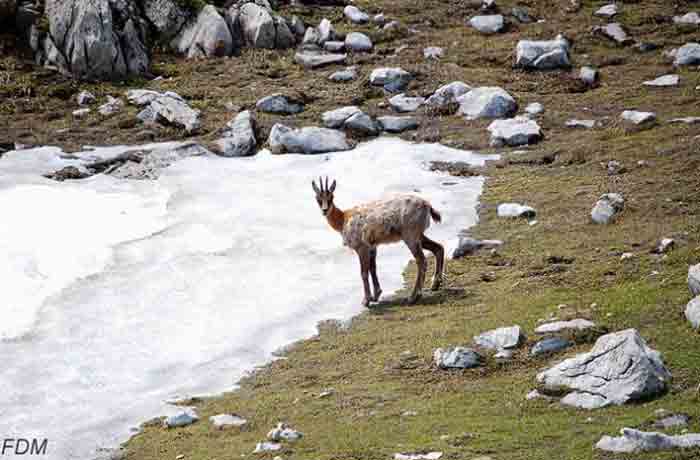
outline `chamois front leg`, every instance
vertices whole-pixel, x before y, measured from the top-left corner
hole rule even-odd
[[[364,294],[364,298],[361,304],[365,307],[369,307],[370,301],[372,296],[371,295],[369,284],[370,256],[369,249],[362,248],[357,251],[360,263],[361,273],[363,284]]]
[[[373,286],[373,293],[372,300],[376,302],[380,298],[382,291],[380,284],[377,276],[376,267],[377,247],[370,249],[370,274],[372,278]]]

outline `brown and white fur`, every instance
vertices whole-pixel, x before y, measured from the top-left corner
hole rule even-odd
[[[414,303],[420,299],[427,268],[427,262],[422,249],[426,249],[434,254],[436,259],[436,267],[431,289],[436,290],[441,287],[444,267],[444,250],[443,246],[424,235],[432,220],[439,223],[442,217],[427,200],[411,195],[405,195],[368,203],[342,211],[334,203],[335,180],[328,187],[328,177],[325,183],[319,177],[319,186],[312,180],[312,186],[316,194],[316,199],[321,210],[331,227],[342,235],[344,244],[357,252],[359,258],[364,290],[363,306],[368,307],[370,302],[379,300],[382,291],[377,277],[376,266],[377,246],[402,241],[406,244],[416,260],[418,272],[414,288],[408,302]],[[372,278],[373,292],[370,291],[369,274]]]

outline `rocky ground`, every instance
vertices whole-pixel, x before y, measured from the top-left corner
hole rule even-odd
[[[493,120],[471,120],[422,107],[411,113],[421,126],[401,136],[503,155],[482,172],[488,177],[480,209],[481,223],[469,233],[472,238],[503,241],[447,262],[447,288],[412,307],[387,299],[345,327],[332,323],[322,325],[318,336],[289,348],[283,357],[246,379],[239,390],[219,397],[191,401],[200,420],[183,427],[165,428],[159,419],[130,441],[123,454],[130,459],[202,459],[247,457],[387,459],[398,453],[440,453],[448,459],[628,459],[629,453],[607,452],[630,444],[603,436],[616,436],[626,426],[625,437],[643,439],[634,430],[663,432],[671,438],[653,441],[667,450],[634,454],[635,459],[695,459],[699,449],[678,449],[676,435],[700,432],[700,354],[697,334],[683,312],[691,299],[687,281],[689,267],[700,262],[700,158],[698,154],[700,124],[669,121],[699,115],[697,65],[675,67],[667,52],[698,39],[698,25],[675,23],[673,18],[697,10],[697,3],[656,1],[618,2],[614,20],[593,14],[609,2],[557,0],[497,1],[497,11],[506,18],[506,29],[487,36],[468,23],[482,8],[481,1],[362,1],[355,4],[371,16],[380,13],[401,25],[386,31],[373,24],[355,25],[346,19],[342,7],[280,6],[284,16],[296,15],[311,26],[329,18],[339,32],[364,31],[375,43],[371,53],[349,53],[346,64],[308,71],[294,61],[295,50],[242,49],[240,57],[188,60],[165,53],[154,55],[151,70],[159,79],[136,78],[125,83],[78,83],[53,71],[34,68],[12,53],[0,61],[0,138],[4,144],[58,144],[75,150],[84,145],[189,138],[210,146],[220,138],[222,128],[242,109],[252,109],[257,119],[256,136],[262,145],[276,122],[295,127],[322,125],[322,113],[353,104],[372,117],[394,114],[389,99],[394,96],[370,84],[370,72],[379,67],[401,67],[414,76],[404,91],[409,97],[427,97],[444,84],[459,80],[475,87],[501,87],[517,102],[519,114],[531,103],[540,103],[545,111],[531,115],[544,134],[537,144],[516,148],[494,147],[488,129]],[[645,357],[651,381],[663,385],[623,404],[609,406],[588,410],[561,405],[543,372],[567,357],[590,351],[599,335],[635,328],[647,343],[604,366],[626,376],[625,356]],[[138,107],[129,105],[107,117],[96,110],[109,96],[125,99],[127,89],[174,91],[203,115],[198,131],[137,122]],[[560,32],[568,39],[571,68],[545,71],[513,69],[518,40],[553,40]],[[584,333],[558,334],[566,350],[533,356],[530,351],[541,338],[534,330],[546,320],[588,319],[596,325]],[[434,362],[434,351],[457,346],[472,348],[480,357],[473,369],[443,369]],[[501,359],[474,337],[493,329],[518,324],[522,333]],[[291,115],[269,114],[256,109],[257,101],[278,92],[304,103],[304,111]],[[251,454],[280,421],[304,433],[297,441],[281,426],[269,441],[281,449]],[[87,117],[75,119],[76,95],[84,89],[97,96]],[[533,208],[525,218],[499,217],[499,204],[516,202]],[[354,64],[360,77],[345,84],[328,81],[328,74]],[[219,430],[208,417],[235,413],[248,422]],[[596,209],[595,220],[615,214],[608,224],[593,224],[591,211],[604,193],[623,197],[623,207],[612,197]],[[623,111],[654,112],[656,120],[637,123],[622,118]],[[667,88],[642,84],[668,74],[679,75],[678,83]],[[583,65],[597,70],[600,78],[591,84],[579,78]],[[514,7],[522,7],[535,21],[523,24],[511,15]],[[443,48],[441,59],[425,58],[426,47]],[[628,37],[615,40],[617,28],[595,29],[619,22]],[[566,126],[569,120],[591,120],[592,128]],[[660,422],[673,414],[687,421],[676,425]],[[674,247],[657,251],[660,240],[673,239]],[[536,387],[550,396],[525,399]],[[658,363],[646,346],[661,353],[663,365]],[[474,172],[448,167],[456,176]],[[409,286],[415,269],[411,264],[406,271]]]

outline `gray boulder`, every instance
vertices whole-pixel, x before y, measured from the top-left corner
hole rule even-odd
[[[352,32],[346,35],[345,41],[345,45],[346,49],[357,52],[364,52],[371,51],[373,47],[373,44],[370,38],[366,35],[362,33],[356,32]]]
[[[370,83],[375,86],[381,86],[389,92],[399,92],[406,88],[406,87],[413,77],[410,73],[400,68],[377,68],[372,71],[370,75]]]
[[[230,56],[233,53],[234,47],[233,37],[225,20],[213,5],[206,5],[199,13],[196,20],[187,25],[173,40],[171,44],[172,48],[189,59],[194,58]]]
[[[667,389],[671,379],[671,375],[664,365],[660,353],[650,348],[635,328],[605,335],[599,338],[589,353],[584,353],[563,361],[555,366],[537,375],[537,380],[544,391],[553,394],[569,393],[561,400],[562,404],[589,409],[604,407],[610,405],[619,405],[656,396]]]
[[[656,432],[645,432],[630,428],[622,428],[620,437],[603,436],[595,447],[600,450],[618,453],[634,453],[678,449],[690,449],[696,447],[700,447],[700,434],[694,433],[672,436]]]
[[[145,154],[140,162],[128,161],[108,174],[123,179],[131,179],[142,180],[147,179],[156,180],[160,175],[162,170],[179,161],[185,158],[211,154],[208,150],[199,144],[195,143],[183,143],[174,147],[158,148]]]
[[[516,55],[515,66],[527,69],[548,70],[560,68],[569,68],[571,64],[569,58],[569,42],[561,34],[553,40],[549,41],[537,41],[523,40],[519,41],[516,47]]]
[[[338,71],[334,72],[328,77],[330,81],[339,82],[346,82],[354,80],[358,78],[357,68],[353,66],[354,67],[349,67],[343,70]]]
[[[475,239],[467,235],[459,235],[459,239],[457,247],[454,251],[452,257],[455,259],[461,258],[475,253],[482,249],[493,249],[501,247],[503,245],[503,241],[499,240],[481,240]]]
[[[477,367],[483,363],[483,357],[472,349],[458,346],[445,349],[439,348],[435,350],[433,356],[435,364],[442,369],[448,369],[452,368],[465,369]]]
[[[348,106],[337,109],[331,111],[323,112],[322,117],[323,125],[328,128],[335,129],[342,127],[346,120],[357,113],[361,113],[360,107],[352,106]]]
[[[694,329],[700,329],[700,294],[687,304],[685,311],[685,315],[687,319],[691,324]]]
[[[344,51],[346,46],[345,42],[339,41],[328,41],[324,43],[323,48],[327,51],[332,53]]]
[[[229,7],[226,16],[226,21],[233,32],[234,42],[240,41],[249,47],[271,49],[283,49],[293,47],[297,40],[295,33],[289,26],[288,22],[274,13],[267,1],[257,1],[255,2],[237,3]]]
[[[395,111],[400,113],[407,112],[413,112],[417,110],[426,100],[422,97],[411,97],[407,96],[403,93],[396,95],[389,99],[389,104]]]
[[[696,43],[687,43],[675,51],[674,65],[679,66],[696,65],[700,64],[700,44]]]
[[[146,18],[156,31],[158,37],[161,41],[168,42],[180,32],[187,21],[191,19],[191,14],[177,2],[172,0],[143,0],[142,5],[144,14]]]
[[[620,23],[611,23],[604,26],[600,26],[593,28],[594,32],[621,45],[631,44],[633,41],[628,35]]]
[[[170,416],[166,417],[163,424],[166,428],[170,428],[183,427],[194,423],[200,419],[194,410],[186,410]]]
[[[688,273],[687,279],[689,288],[691,295],[696,296],[700,295],[700,264],[697,264],[690,267]]]
[[[460,104],[458,113],[465,116],[468,119],[490,118],[492,119],[512,117],[518,111],[518,104],[510,94],[500,87],[478,87],[458,97],[456,101]]]
[[[479,346],[491,350],[503,350],[516,348],[524,341],[525,337],[520,327],[516,325],[517,326],[504,327],[489,331],[474,337],[474,343]]]
[[[498,205],[497,212],[498,217],[507,218],[524,218],[531,219],[536,217],[536,210],[530,206],[526,206],[516,203],[503,203]]]
[[[369,136],[377,135],[380,131],[380,124],[364,112],[360,112],[352,115],[344,122],[343,127],[365,135],[371,135]]]
[[[583,331],[595,328],[597,324],[585,319],[572,319],[574,320],[562,321],[558,321],[542,324],[535,329],[535,334],[553,334],[571,331]]]
[[[112,80],[126,78],[128,70],[117,33],[113,29],[112,11],[108,2],[104,0],[47,0],[45,5],[50,31],[46,46],[53,48],[46,53],[50,63],[56,65],[62,73],[70,75],[77,79],[96,80]]]
[[[299,129],[293,129],[278,123],[273,126],[268,142],[273,153],[289,153],[312,154],[349,150],[353,147],[348,141],[344,132],[337,130],[315,127],[306,127]]]
[[[470,86],[460,81],[454,81],[439,88],[427,99],[426,104],[428,107],[436,109],[443,109],[447,107],[451,104],[457,103],[459,97],[472,90]]]
[[[303,437],[303,433],[300,432],[293,429],[285,423],[279,423],[276,427],[269,432],[267,436],[269,440],[274,441],[280,441],[293,442],[298,440]]]
[[[345,17],[353,23],[356,24],[366,24],[369,20],[369,15],[358,8],[351,5],[345,6],[344,13]]]
[[[324,52],[318,48],[304,48],[295,54],[295,62],[296,62],[306,68],[313,69],[329,65],[346,63],[347,54],[329,53]]]
[[[257,109],[263,112],[281,114],[294,114],[302,112],[304,109],[304,104],[298,101],[292,99],[285,95],[277,93],[263,98],[257,101],[256,106]]]
[[[653,424],[654,428],[667,429],[682,427],[680,428],[687,427],[690,421],[690,416],[683,414],[670,414],[672,415],[662,416],[656,420]],[[661,411],[665,412],[662,408]]]
[[[324,18],[322,19],[317,28],[318,33],[319,37],[319,44],[322,44],[330,40],[336,40],[337,36],[336,32],[332,24],[329,20]]]
[[[503,31],[505,27],[505,20],[503,16],[499,14],[495,15],[491,15],[475,16],[470,19],[469,24],[475,29],[484,34],[494,34]]]
[[[540,127],[537,122],[526,117],[517,117],[509,119],[493,121],[487,128],[491,135],[491,145],[496,147],[505,146],[517,146],[537,143],[542,139],[543,135]]]
[[[111,96],[107,96],[107,102],[102,105],[98,107],[98,111],[101,115],[105,116],[109,116],[117,113],[123,109],[124,105],[122,100]]]
[[[537,356],[541,355],[554,353],[568,348],[572,346],[572,343],[569,341],[559,337],[551,337],[553,338],[548,338],[538,341],[532,348],[530,352],[531,356]]]
[[[389,116],[383,116],[376,119],[384,131],[392,133],[400,133],[409,130],[414,130],[418,128],[419,124],[418,120],[413,117]]]
[[[243,111],[227,124],[222,134],[222,138],[214,142],[214,152],[225,157],[232,157],[249,156],[255,154],[257,143],[255,135],[255,119],[250,111]]]
[[[594,223],[599,224],[610,224],[624,208],[624,199],[621,194],[613,193],[609,193],[601,196],[594,207],[591,212],[591,217]]]
[[[162,94],[158,92],[152,90],[136,89],[133,90],[128,90],[126,93],[126,97],[130,104],[138,106],[143,106],[148,105]]]
[[[190,107],[177,93],[168,92],[151,101],[150,108],[153,112],[155,121],[165,124],[179,127],[185,130],[189,135],[197,132],[201,126],[201,112]]]

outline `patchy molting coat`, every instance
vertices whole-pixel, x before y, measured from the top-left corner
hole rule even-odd
[[[343,238],[344,245],[354,249],[366,247],[373,248],[380,244],[396,242],[403,240],[412,241],[419,241],[422,235],[430,226],[432,208],[429,202],[419,197],[410,195],[404,195],[364,204],[344,211],[345,219],[341,233]]]

